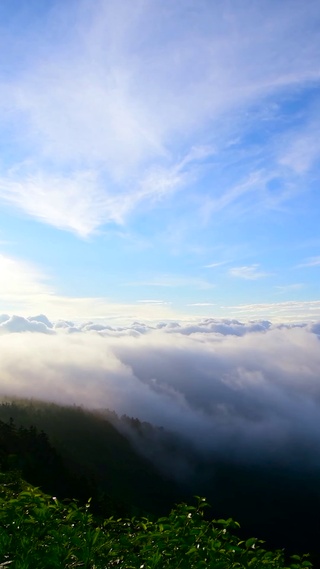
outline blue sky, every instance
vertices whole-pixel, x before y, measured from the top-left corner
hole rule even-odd
[[[44,313],[51,318],[160,320],[214,317],[281,320],[318,320],[320,313],[319,157],[320,153],[320,11],[318,2],[276,1],[137,0],[20,2],[15,0],[0,3],[0,312],[25,315]]]

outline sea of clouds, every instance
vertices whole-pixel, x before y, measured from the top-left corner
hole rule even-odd
[[[101,409],[108,408],[166,428],[182,436],[201,452],[226,450],[236,459],[269,460],[289,449],[304,449],[304,458],[319,463],[320,423],[320,323],[274,325],[267,321],[241,322],[234,320],[206,319],[193,323],[165,322],[151,325],[139,321],[122,327],[93,322],[78,324],[63,320],[52,322],[44,315],[27,318],[2,314],[0,320],[0,395],[10,397],[28,397]],[[296,458],[302,460],[300,451]]]

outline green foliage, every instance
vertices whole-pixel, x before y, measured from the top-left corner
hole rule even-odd
[[[264,549],[260,540],[253,538],[242,541],[236,535],[238,524],[231,519],[208,522],[203,515],[206,505],[205,499],[197,498],[197,506],[177,505],[168,516],[152,521],[148,517],[138,518],[116,519],[111,517],[102,521],[96,520],[90,510],[90,502],[80,508],[75,501],[63,503],[42,493],[36,488],[25,485],[23,491],[18,491],[18,481],[7,476],[2,479],[0,502],[0,567],[12,567],[16,569],[53,569],[81,567],[87,569],[170,569],[212,568],[219,569],[244,568],[257,569],[285,568],[298,569],[312,566],[306,556],[293,556],[291,564],[285,564],[282,550],[271,552]]]

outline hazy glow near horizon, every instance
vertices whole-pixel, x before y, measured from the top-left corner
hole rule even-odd
[[[25,3],[13,0],[0,4],[0,283],[1,313],[24,315],[44,313],[51,319],[189,320],[211,316],[254,320],[295,321],[320,320],[319,278],[320,274],[319,190],[320,122],[319,90],[320,76],[320,11],[318,2],[263,0],[259,3],[197,0],[163,2],[159,0],[68,0],[32,1]]]

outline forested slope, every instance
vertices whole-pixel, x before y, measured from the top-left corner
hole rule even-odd
[[[0,407],[0,419],[9,424],[1,426],[3,432],[0,443],[3,452],[10,442],[12,448],[7,462],[19,469],[30,482],[60,497],[70,496],[86,500],[91,496],[95,510],[108,508],[112,514],[115,510],[121,515],[140,512],[159,514],[167,512],[174,502],[182,498],[178,485],[160,474],[152,463],[136,451],[128,439],[115,428],[107,418],[96,415],[78,407],[66,407],[38,402],[22,402],[3,403]],[[18,448],[20,457],[15,457]]]

